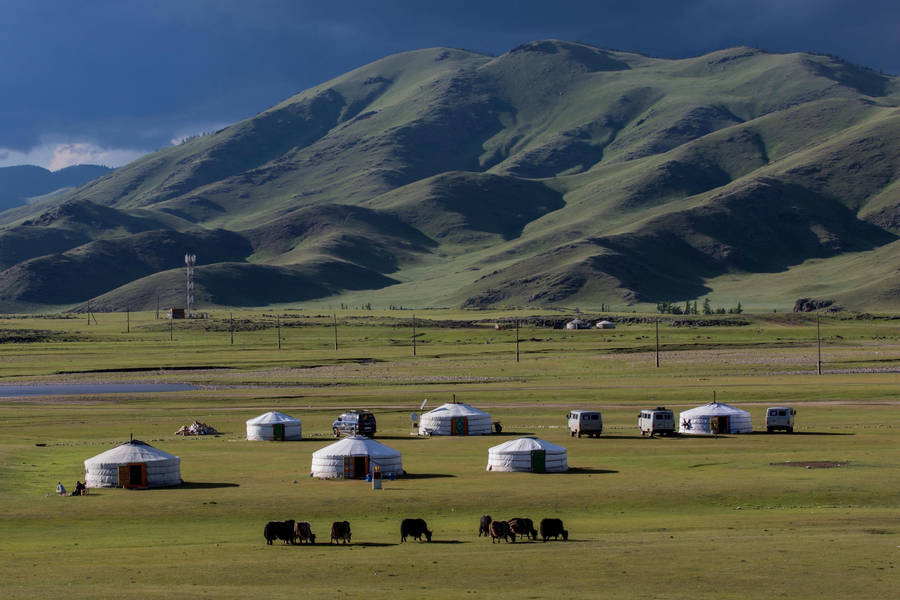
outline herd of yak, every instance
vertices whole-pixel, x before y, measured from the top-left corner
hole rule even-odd
[[[545,518],[540,521],[539,532],[534,529],[533,520],[526,518],[515,518],[504,521],[495,521],[488,515],[483,515],[480,521],[478,535],[490,536],[492,543],[502,540],[515,543],[517,535],[526,539],[537,540],[539,534],[545,543],[549,538],[568,540],[568,531],[564,529],[562,520],[555,518]],[[312,533],[310,523],[306,521],[286,520],[288,521],[271,521],[265,525],[264,536],[268,545],[272,545],[274,540],[281,540],[287,544],[307,543],[314,544],[316,536]],[[404,519],[401,523],[401,543],[410,537],[422,542],[422,536],[430,543],[433,531],[428,530],[426,521],[420,518],[415,519]],[[351,529],[348,521],[338,521],[331,524],[330,543],[339,542],[345,544],[351,543]]]

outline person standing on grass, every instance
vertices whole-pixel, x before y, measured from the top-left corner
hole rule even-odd
[[[57,495],[61,496],[65,496],[66,495],[66,491],[61,482],[58,482],[56,489],[56,491]]]

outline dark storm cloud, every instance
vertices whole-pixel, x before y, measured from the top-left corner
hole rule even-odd
[[[415,1],[336,1],[132,0],[128,1],[0,0],[0,150],[24,152],[37,147],[65,143],[147,151],[170,144],[172,139],[210,129],[249,116],[298,91],[391,53],[432,46],[455,46],[497,55],[520,43],[541,38],[559,38],[671,58],[690,56],[729,46],[750,45],[777,52],[810,51],[837,54],[853,62],[895,73],[900,72],[900,47],[897,40],[900,3],[826,0],[570,1],[561,2],[461,0],[438,3]]]

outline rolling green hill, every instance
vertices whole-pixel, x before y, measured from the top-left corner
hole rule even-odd
[[[497,58],[455,49],[434,48],[390,56],[298,94],[249,119],[151,154],[58,198],[0,215],[0,306],[7,308],[102,306],[108,309],[151,308],[160,295],[179,305],[179,256],[188,251],[198,254],[197,299],[207,305],[263,305],[311,300],[430,306],[622,306],[710,297],[723,304],[749,298],[759,308],[787,308],[799,296],[833,297],[850,309],[900,308],[887,265],[900,261],[900,90],[897,79],[820,54],[771,54],[742,46],[684,60],[666,60],[554,40],[526,43]],[[851,263],[866,269],[851,276],[829,276]],[[63,273],[69,282],[63,294],[51,281]],[[777,277],[790,272],[790,286]]]

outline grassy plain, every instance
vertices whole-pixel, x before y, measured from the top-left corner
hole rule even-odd
[[[529,325],[521,327],[520,362],[515,361],[514,330],[495,331],[487,319],[534,315],[437,311],[417,315],[416,357],[411,352],[411,312],[339,312],[337,351],[330,314],[296,309],[280,312],[281,350],[276,346],[275,313],[236,312],[234,345],[228,313],[214,313],[209,321],[178,322],[173,329],[150,313],[97,315],[98,324],[78,318],[9,317],[0,321],[6,339],[44,339],[0,344],[0,383],[146,381],[195,383],[201,389],[182,393],[0,398],[0,582],[3,598],[192,596],[213,598],[319,596],[356,598],[459,597],[538,598],[817,598],[894,598],[900,554],[900,402],[900,331],[893,320],[822,319],[823,375],[816,375],[815,322],[807,315],[738,316],[744,326],[660,326],[661,367],[655,368],[655,325],[651,322],[622,323],[613,331],[567,331]],[[364,482],[310,480],[310,453],[329,443],[328,426],[338,411],[353,407],[371,408],[378,418],[379,440],[401,451],[408,476],[373,492]],[[711,400],[714,392],[719,400],[750,410],[758,433],[767,405],[790,403],[799,411],[797,434],[644,439],[635,430],[637,408],[662,404],[679,411]],[[52,490],[59,479],[68,487],[82,476],[82,463],[132,434],[182,458],[183,487],[145,492],[101,488],[85,498],[58,498]],[[409,414],[426,398],[431,409],[452,396],[490,412],[504,427],[503,434],[473,438],[410,438]],[[528,433],[567,447],[571,473],[553,475],[489,473],[484,470],[489,446]],[[494,544],[476,535],[478,518],[486,512],[496,518],[560,516],[570,532],[570,542]],[[331,521],[348,519],[353,527],[353,546],[266,546],[261,533],[266,520],[308,519],[322,542]],[[303,419],[304,442],[252,443],[244,440],[244,420],[267,410],[280,410]],[[574,407],[602,409],[606,429],[600,439],[570,439],[564,428],[564,413]],[[399,543],[399,520],[416,516],[424,517],[435,534],[432,544]],[[196,418],[224,432],[219,438],[180,439],[172,432]],[[840,461],[840,468],[814,469],[772,465],[789,461]]]

